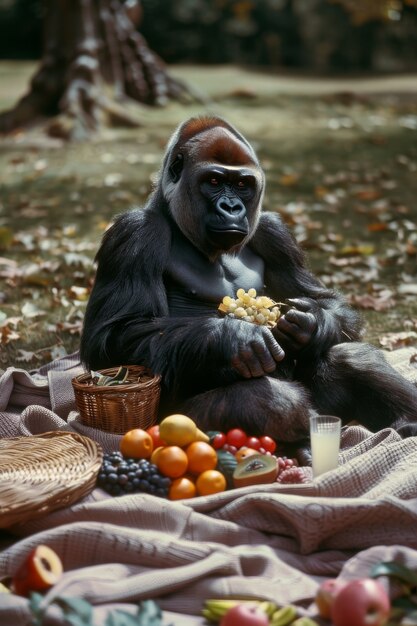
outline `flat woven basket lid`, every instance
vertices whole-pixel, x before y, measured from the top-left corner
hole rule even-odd
[[[0,440],[0,528],[5,528],[69,505],[87,495],[94,488],[97,476],[102,460],[102,448],[90,438],[75,433],[63,431],[54,431],[36,435]]]

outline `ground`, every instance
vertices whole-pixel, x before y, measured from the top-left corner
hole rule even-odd
[[[309,256],[310,263],[326,284],[341,291],[361,310],[366,322],[366,340],[388,348],[417,343],[417,174],[417,79],[413,76],[325,80],[255,72],[233,67],[175,67],[170,70],[208,98],[207,104],[171,104],[164,108],[142,108],[142,126],[137,129],[112,129],[86,143],[66,144],[57,139],[46,138],[41,127],[0,140],[0,369],[14,364],[28,370],[77,348],[83,315],[94,273],[93,258],[105,228],[115,214],[144,203],[157,174],[165,144],[178,123],[192,115],[209,111],[231,120],[255,145],[267,175],[266,209],[281,212]],[[11,106],[24,91],[36,65],[32,63],[0,62],[0,110]]]

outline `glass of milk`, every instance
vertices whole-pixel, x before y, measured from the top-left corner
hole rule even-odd
[[[312,464],[314,477],[333,469],[337,468],[340,446],[341,424],[341,419],[334,416],[322,415],[310,418],[310,435],[312,455]]]

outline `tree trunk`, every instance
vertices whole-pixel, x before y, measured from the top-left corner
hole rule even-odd
[[[44,53],[39,70],[33,76],[28,93],[10,110],[0,114],[0,132],[7,133],[49,117],[54,118],[47,128],[49,134],[73,138],[83,138],[107,124],[139,125],[140,118],[132,103],[137,102],[147,105],[164,105],[171,99],[188,99],[191,95],[189,89],[179,81],[169,76],[162,60],[149,49],[145,40],[138,32],[121,0],[46,0],[46,5]]]

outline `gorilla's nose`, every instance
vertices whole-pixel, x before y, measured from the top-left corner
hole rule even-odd
[[[243,218],[246,214],[246,210],[244,205],[240,199],[236,197],[232,198],[225,196],[221,196],[217,202],[216,207],[219,212],[225,214],[229,217],[232,216],[233,218],[238,220]]]

